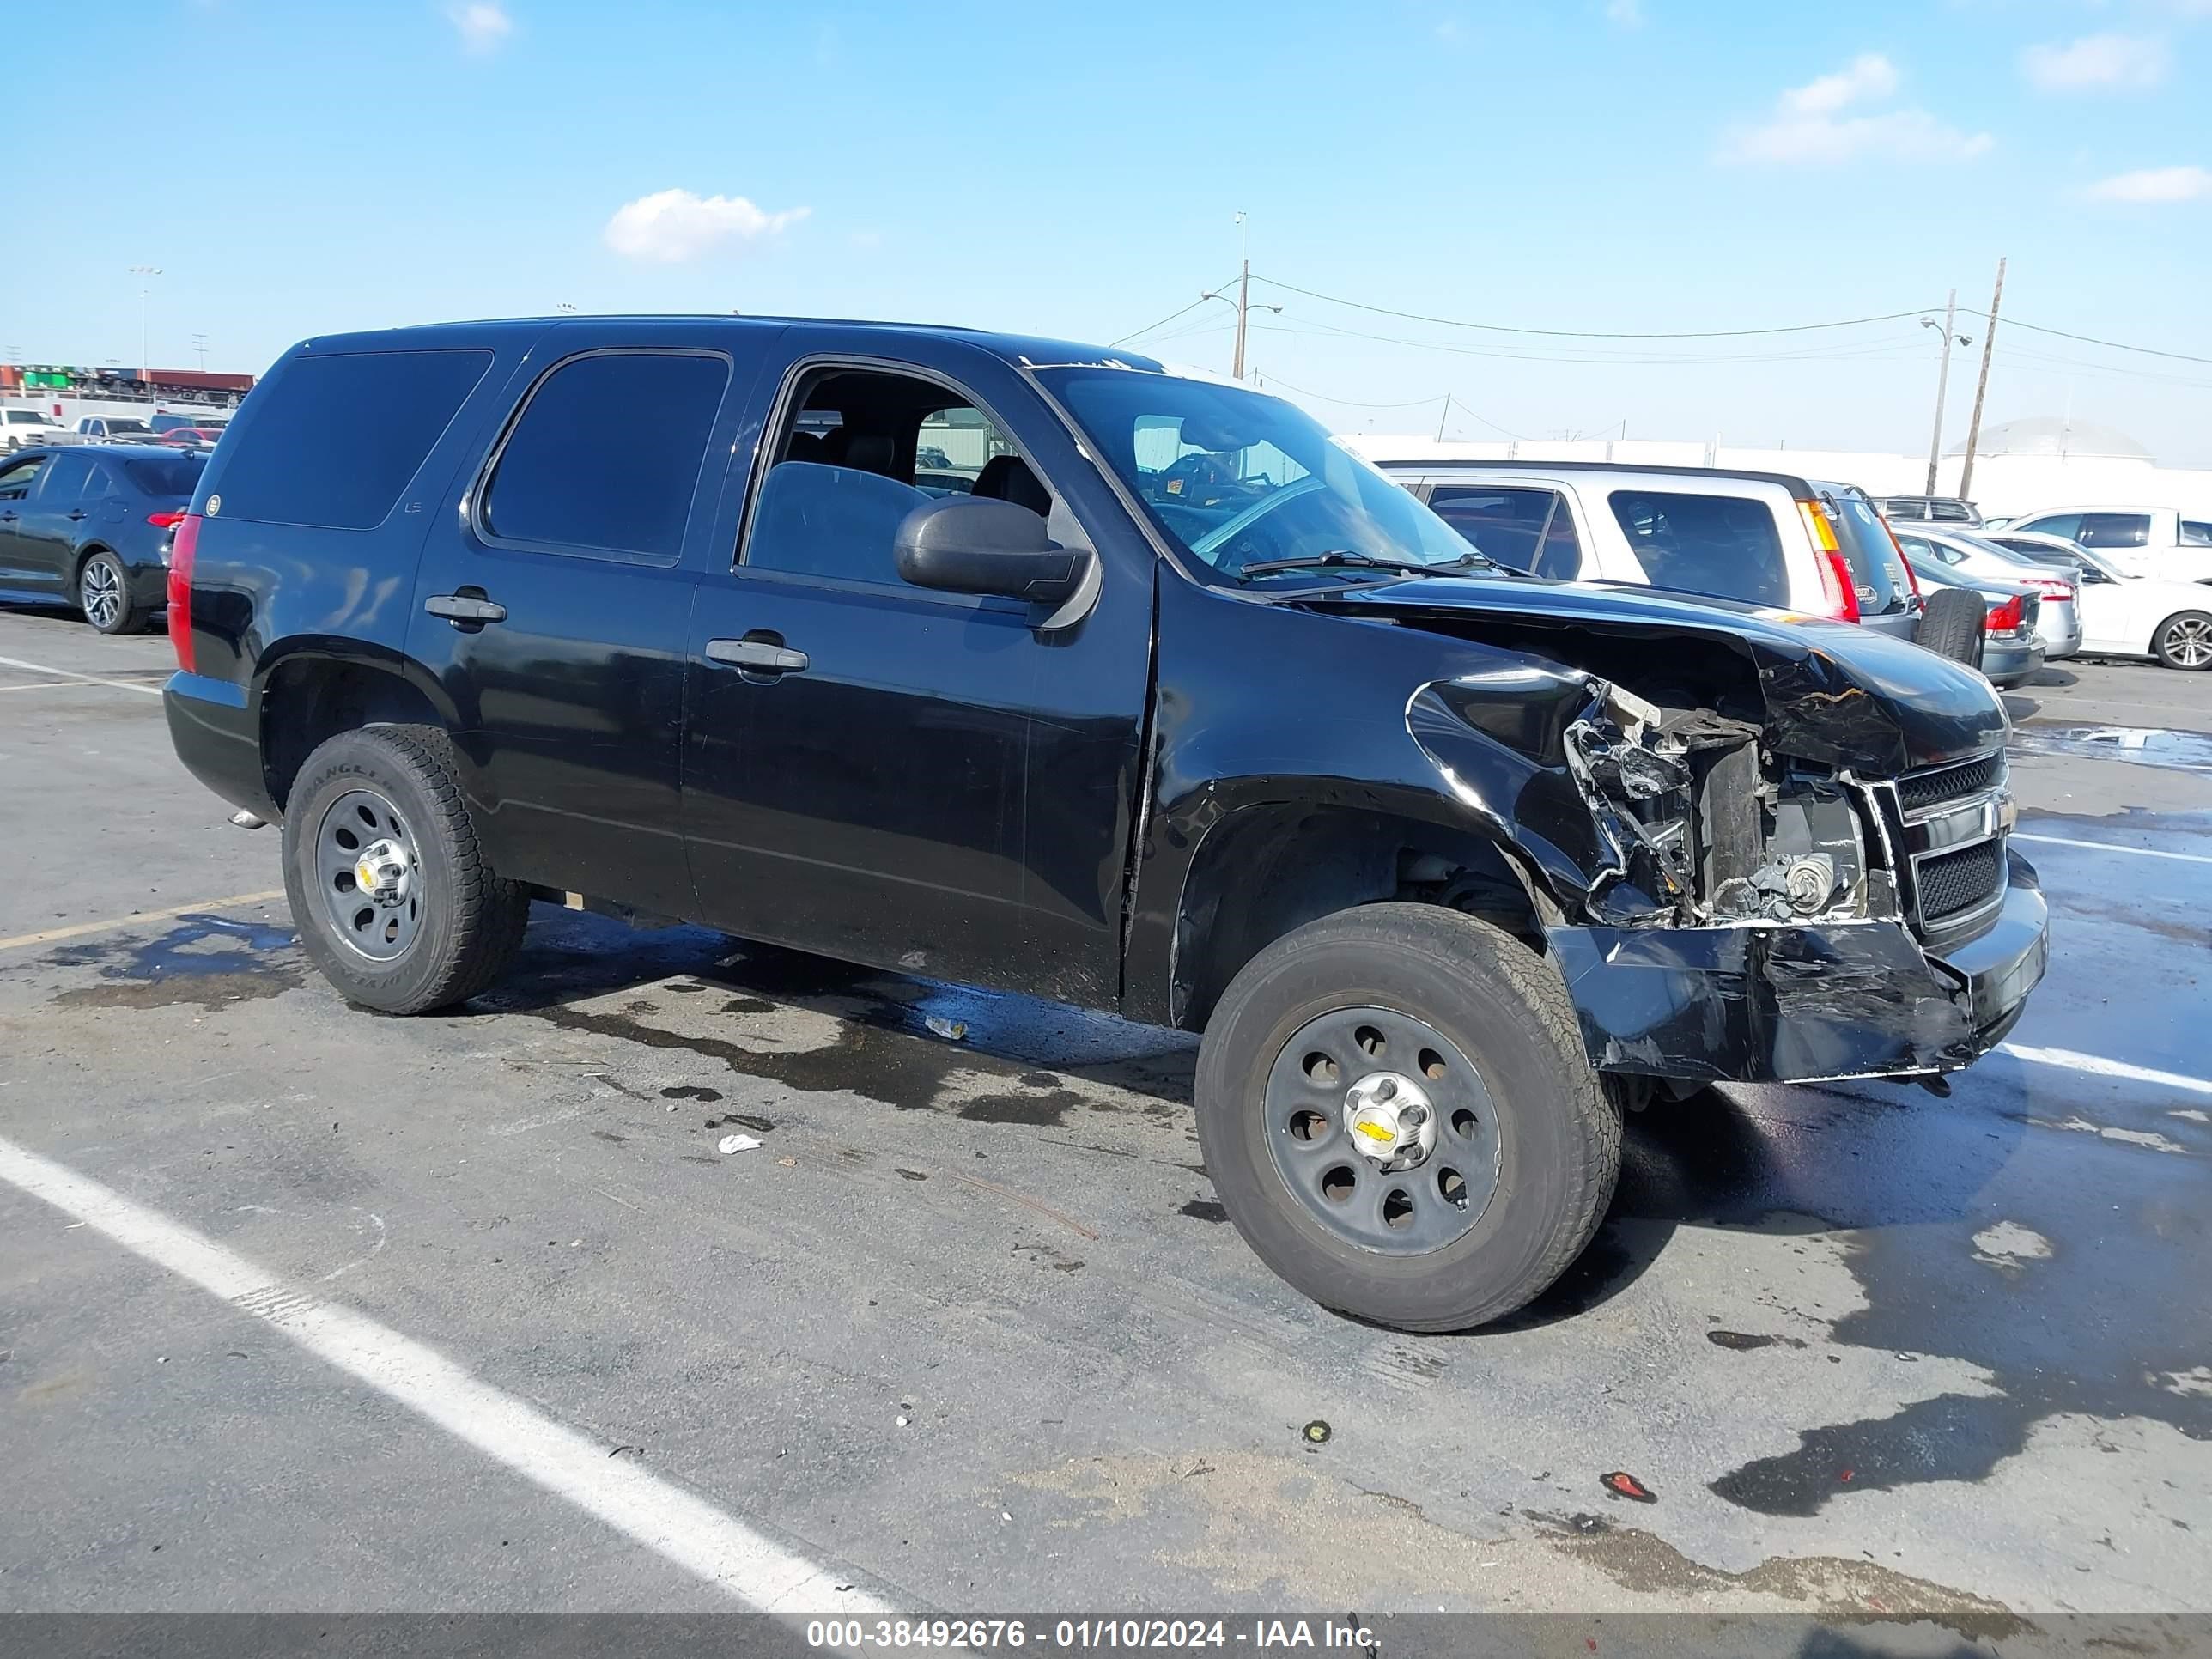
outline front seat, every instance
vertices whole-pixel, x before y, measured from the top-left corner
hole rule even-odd
[[[1021,457],[1011,454],[993,456],[981,471],[970,491],[972,496],[1006,500],[1043,516],[1049,516],[1053,499],[1050,492]]]

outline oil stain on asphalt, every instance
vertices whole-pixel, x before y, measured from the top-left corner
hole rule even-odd
[[[52,1000],[58,1006],[145,1010],[177,1006],[196,1006],[212,1012],[228,1004],[273,998],[303,983],[305,965],[292,927],[192,913],[152,940],[87,943],[60,947],[43,957],[45,965],[94,968],[99,982],[60,992]]]

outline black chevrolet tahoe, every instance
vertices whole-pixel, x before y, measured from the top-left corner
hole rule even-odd
[[[516,953],[531,898],[569,896],[903,971],[1008,988],[1203,1033],[1195,1094],[1206,1167],[1243,1237],[1286,1280],[1333,1309],[1411,1330],[1462,1329],[1512,1312],[1553,1281],[1593,1235],[1619,1170],[1622,1110],[1717,1081],[1880,1076],[1936,1081],[1999,1042],[2045,968],[2047,914],[2032,868],[2010,849],[2005,714],[1974,672],[1868,629],[1636,590],[1555,584],[1502,570],[1289,403],[1107,349],[930,326],[708,317],[511,320],[311,339],[285,356],[234,420],[175,539],[168,606],[179,665],[165,697],[177,752],[225,799],[283,823],[284,877],[306,950],[345,998],[394,1014],[450,1006],[487,987]]]

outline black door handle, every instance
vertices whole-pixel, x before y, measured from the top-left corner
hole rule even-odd
[[[482,593],[464,591],[454,594],[434,595],[426,599],[424,608],[427,613],[449,620],[457,628],[477,627],[505,620],[507,613],[505,607],[484,597]]]
[[[74,509],[66,515],[71,521],[81,521],[88,516],[82,509]]]
[[[18,519],[19,515],[11,510],[0,514],[0,521],[10,522],[15,521]]]
[[[708,641],[704,653],[710,660],[738,667],[747,674],[770,677],[805,672],[810,664],[806,653],[784,646],[778,636],[750,635],[741,640],[718,639]]]

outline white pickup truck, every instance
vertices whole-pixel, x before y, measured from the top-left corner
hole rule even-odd
[[[42,410],[34,408],[9,407],[0,410],[0,433],[4,433],[4,447],[11,451],[25,447],[44,444],[64,429],[60,425],[48,417]]]
[[[2062,537],[2091,549],[2130,575],[2164,580],[2212,582],[2212,509],[2202,512],[2144,507],[2068,507],[2045,510],[2019,518],[1990,521],[1990,527]]]

